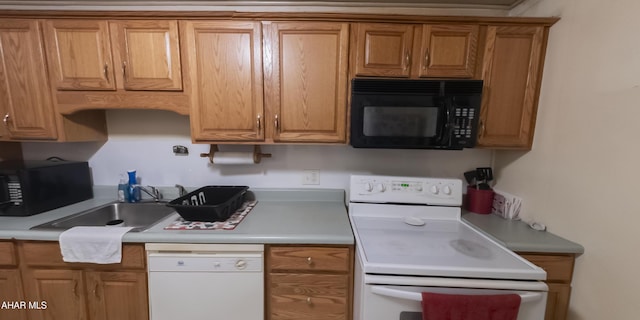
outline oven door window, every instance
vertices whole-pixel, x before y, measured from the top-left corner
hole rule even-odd
[[[435,107],[410,107],[396,106],[392,107],[378,106],[365,106],[363,112],[363,135],[367,137],[407,137],[432,138],[436,136],[438,132],[439,109]]]

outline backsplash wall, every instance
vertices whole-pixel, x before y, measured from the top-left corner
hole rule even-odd
[[[103,143],[23,143],[23,154],[25,159],[44,159],[55,156],[70,160],[88,160],[91,168],[95,185],[117,185],[120,174],[130,169],[136,169],[144,185],[171,186],[177,183],[191,187],[210,185],[246,185],[257,188],[335,188],[348,189],[349,174],[374,174],[463,178],[463,171],[491,164],[492,151],[480,149],[468,149],[463,151],[355,149],[349,146],[317,145],[267,145],[262,147],[262,153],[272,153],[272,158],[264,158],[259,165],[209,165],[208,159],[198,156],[209,151],[209,145],[191,143],[188,117],[164,111],[129,110],[107,112],[109,140]],[[316,169],[320,171],[320,185],[302,185],[304,169]],[[252,146],[220,145],[221,151],[252,151]],[[189,148],[189,156],[175,156],[172,151],[173,145],[183,145]]]

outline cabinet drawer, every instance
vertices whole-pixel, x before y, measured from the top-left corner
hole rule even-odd
[[[68,263],[63,261],[58,242],[23,242],[21,245],[21,253],[25,264],[30,267],[67,267],[71,266],[78,267],[87,267],[99,269],[120,268],[124,268],[141,269],[145,268],[145,261],[144,246],[141,244],[124,244],[122,250],[122,262],[118,264],[96,264]]]
[[[553,255],[531,254],[519,254],[524,258],[543,269],[547,272],[547,282],[564,282],[569,283],[571,282],[574,264],[574,257],[571,255]]]
[[[17,264],[16,252],[14,244],[11,242],[0,242],[0,266],[16,266]]]
[[[294,320],[304,319],[308,320],[343,319],[348,319],[349,311],[349,293],[350,277],[346,275],[316,274],[270,274],[269,320]]]
[[[323,271],[346,272],[350,270],[350,249],[346,247],[284,247],[269,247],[269,270],[289,270],[312,271]]]

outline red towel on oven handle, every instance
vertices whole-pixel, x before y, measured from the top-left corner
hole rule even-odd
[[[441,294],[437,293],[422,292],[422,298],[423,320],[517,320],[519,309],[521,302],[521,297],[517,294],[478,295]]]

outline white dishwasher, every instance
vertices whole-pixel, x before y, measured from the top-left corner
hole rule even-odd
[[[200,320],[220,319],[231,320],[264,320],[264,277],[263,266],[264,246],[251,244],[174,244],[152,243],[145,246],[147,253],[150,320],[173,320],[177,319]]]

